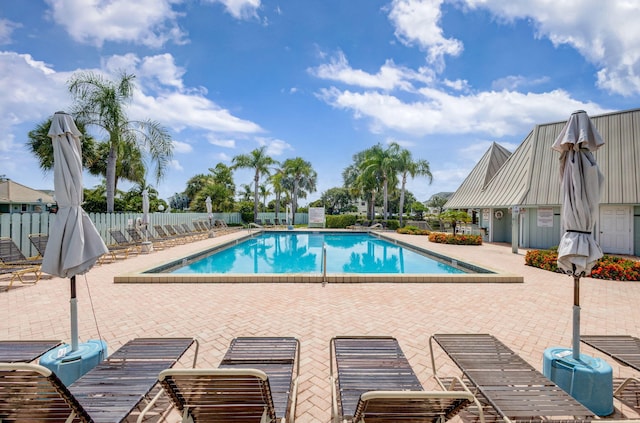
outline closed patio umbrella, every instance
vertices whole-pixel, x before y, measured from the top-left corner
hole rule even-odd
[[[585,111],[579,110],[572,114],[553,144],[552,148],[561,153],[560,162],[561,193],[562,199],[561,226],[564,230],[558,249],[558,267],[566,273],[574,277],[573,335],[573,357],[578,361],[580,354],[580,316],[579,283],[581,276],[590,274],[592,267],[604,255],[593,234],[597,218],[602,185],[605,179],[597,164],[593,153],[605,143]]]
[[[81,207],[83,200],[82,171],[82,159],[80,138],[81,134],[70,115],[63,112],[55,112],[48,135],[52,138],[54,157],[54,180],[55,196],[58,206],[58,211],[52,223],[45,256],[42,265],[42,272],[71,279],[71,338],[72,352],[78,349],[77,318],[77,306],[75,276],[86,273],[102,255],[108,253],[108,249],[89,217]]]
[[[206,201],[205,199],[206,206],[210,227],[212,226],[212,201],[210,197],[211,196],[207,196]]]
[[[149,224],[149,210],[150,206],[149,201],[149,194],[147,189],[142,190],[142,208],[143,214],[142,221],[142,225],[144,225],[145,231],[144,230],[145,236],[145,240],[148,241],[147,236],[148,238],[148,232],[147,232]]]

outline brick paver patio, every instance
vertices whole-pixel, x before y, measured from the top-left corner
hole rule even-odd
[[[434,389],[428,345],[429,336],[434,333],[492,333],[540,370],[544,348],[554,346],[571,346],[573,285],[571,277],[524,266],[524,250],[515,255],[506,245],[456,246],[429,243],[426,237],[392,234],[398,238],[471,263],[524,276],[523,284],[403,284],[397,283],[323,284],[113,284],[113,276],[162,263],[235,237],[230,234],[94,267],[86,276],[78,276],[79,332],[81,340],[103,337],[112,352],[132,337],[185,336],[198,338],[200,345],[198,367],[216,367],[233,337],[240,336],[296,336],[301,342],[301,370],[297,404],[296,422],[329,422],[331,404],[329,378],[329,339],[337,335],[391,335],[397,338],[426,389]],[[14,289],[0,293],[0,339],[69,339],[69,282],[65,278],[42,279],[36,286],[14,285]],[[581,325],[583,334],[621,334],[640,335],[640,284],[583,278],[581,284]],[[436,362],[444,367],[438,371],[458,374],[440,353]],[[630,374],[628,370],[607,359],[614,368],[614,377]],[[583,345],[583,352],[598,356],[593,350]]]

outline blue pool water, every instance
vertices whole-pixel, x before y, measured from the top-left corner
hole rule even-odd
[[[413,251],[367,234],[347,234],[304,232],[266,232],[238,244],[216,252],[184,266],[171,271],[171,273],[188,274],[321,274],[323,270],[323,247],[326,247],[326,274],[379,273],[384,274],[460,274],[466,272]]]

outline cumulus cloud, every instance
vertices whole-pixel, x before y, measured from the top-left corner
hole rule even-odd
[[[258,17],[257,12],[261,4],[261,0],[207,0],[214,3],[219,3],[223,4],[227,12],[237,19],[249,19]]]
[[[271,156],[279,156],[283,155],[285,151],[293,151],[293,147],[285,141],[279,139],[266,137],[256,137],[255,139],[260,146],[266,146],[266,153]]]
[[[532,0],[525,2],[512,2],[501,0],[464,0],[468,8],[485,8],[496,16],[507,21],[518,19],[528,19],[535,24],[538,37],[546,37],[556,46],[565,44],[574,48],[590,62],[599,67],[597,74],[598,86],[613,93],[628,95],[640,93],[640,16],[640,9],[634,1],[619,1],[583,0],[577,4],[571,0],[560,0],[551,2],[546,0]]]
[[[521,75],[510,75],[493,81],[492,86],[493,90],[515,90],[519,88],[533,87],[534,86],[546,83],[549,81],[549,77],[536,78],[532,79]]]
[[[416,136],[423,136],[429,134],[486,134],[497,137],[517,134],[531,128],[537,123],[561,119],[565,116],[567,110],[586,109],[591,114],[597,114],[609,111],[593,103],[574,100],[565,90],[557,90],[547,93],[522,93],[510,91],[493,91],[457,96],[432,88],[425,87],[419,91],[422,97],[420,101],[407,102],[395,96],[376,92],[354,92],[333,87],[321,90],[320,98],[338,109],[351,110],[356,118],[366,118],[370,120],[373,130],[380,127]]]
[[[173,140],[173,145],[175,154],[176,153],[189,153],[193,151],[193,147],[188,143],[183,142],[179,141]]]
[[[396,65],[392,60],[387,60],[376,74],[368,73],[362,70],[352,68],[349,64],[347,59],[341,50],[331,58],[330,62],[317,67],[308,69],[308,72],[317,78],[341,82],[350,85],[366,88],[374,88],[388,90],[400,89],[409,91],[413,89],[412,81],[419,81],[423,83],[427,83],[433,81],[433,75],[426,68],[422,69],[418,72],[408,68]]]
[[[78,0],[45,0],[51,9],[50,14],[52,20],[57,24],[65,28],[71,37],[76,41],[101,47],[105,42],[111,42],[132,43],[157,48],[170,41],[177,44],[183,44],[186,35],[177,23],[178,13],[171,9],[176,0],[136,0],[135,14],[131,12],[131,0],[98,0],[94,1]]]
[[[6,19],[0,19],[0,45],[9,44],[12,42],[12,37],[13,31],[17,28],[19,28],[23,25],[11,21]]]
[[[210,138],[209,141],[210,144],[220,147],[229,148],[235,148],[237,142],[233,139],[226,139]]]
[[[444,56],[458,56],[463,50],[463,44],[458,40],[445,37],[440,26],[442,0],[393,0],[388,8],[389,18],[395,28],[395,35],[403,43],[410,46],[416,45],[420,48],[427,51],[427,61],[441,70],[444,66]]]

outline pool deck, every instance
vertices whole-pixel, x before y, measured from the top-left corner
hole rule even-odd
[[[329,340],[335,335],[390,335],[396,337],[425,388],[436,389],[431,370],[428,336],[435,333],[492,333],[541,371],[543,350],[553,346],[571,346],[573,289],[572,277],[524,266],[524,249],[515,254],[508,245],[457,246],[430,243],[426,237],[394,234],[388,236],[490,269],[523,276],[523,283],[383,283],[216,283],[114,284],[114,277],[152,267],[237,237],[240,233],[232,233],[94,267],[84,276],[77,277],[80,340],[102,337],[113,351],[130,339],[137,337],[196,337],[200,343],[198,367],[217,367],[232,338],[239,336],[295,336],[301,341],[301,365],[296,417],[298,423],[330,422],[331,400],[329,377]],[[69,280],[49,277],[30,287],[16,282],[13,289],[0,291],[0,339],[69,339]],[[583,334],[640,335],[640,283],[606,281],[583,278],[581,282],[581,325]],[[458,375],[457,369],[438,353],[439,374]],[[614,377],[631,375],[631,371],[608,359],[614,370]],[[582,353],[604,357],[583,344]],[[8,281],[3,277],[0,287],[6,288]]]

